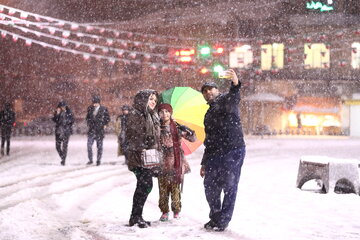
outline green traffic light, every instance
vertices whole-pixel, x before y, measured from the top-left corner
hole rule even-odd
[[[217,78],[219,77],[219,72],[221,72],[225,70],[224,66],[222,66],[222,65],[218,63],[214,65],[213,66],[212,68],[214,77]]]
[[[198,48],[199,54],[201,58],[209,58],[211,54],[211,50],[210,46],[206,45],[200,45]]]
[[[215,66],[214,64],[213,71],[213,72],[220,73],[218,72],[224,71],[225,68],[221,65],[220,64],[216,64]]]

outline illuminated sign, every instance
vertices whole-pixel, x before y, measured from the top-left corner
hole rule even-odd
[[[322,12],[329,12],[334,10],[333,4],[333,0],[329,0],[325,1],[315,1],[307,2],[306,4],[306,8],[312,10],[316,10]]]
[[[192,63],[194,59],[193,58],[195,54],[195,49],[191,48],[189,49],[170,49],[169,52],[169,58],[177,62],[184,63]]]

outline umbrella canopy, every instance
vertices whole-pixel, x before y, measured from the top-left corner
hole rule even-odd
[[[196,150],[203,142],[205,138],[204,125],[203,123],[205,114],[209,106],[207,105],[205,100],[200,92],[195,90],[190,87],[176,87],[166,90],[160,94],[160,102],[171,104],[173,111],[173,118],[179,123],[185,125],[195,131],[197,136],[197,141],[192,143],[184,139],[182,141],[182,145],[185,155],[189,154]]]

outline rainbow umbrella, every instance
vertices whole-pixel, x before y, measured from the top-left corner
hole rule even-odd
[[[171,104],[173,109],[173,118],[180,124],[182,124],[190,128],[196,132],[197,141],[193,142],[190,142],[184,139],[182,141],[182,147],[186,156],[196,150],[203,142],[205,138],[204,125],[203,123],[205,114],[209,106],[206,103],[201,93],[197,91],[190,87],[176,87],[163,91],[160,95],[160,102]]]

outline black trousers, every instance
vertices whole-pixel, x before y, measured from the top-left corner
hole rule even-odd
[[[4,150],[5,144],[6,142],[6,154],[9,155],[10,151],[10,144],[11,132],[11,128],[2,128],[1,131],[1,154],[4,154]]]
[[[137,183],[133,198],[133,203],[132,207],[131,218],[138,217],[142,217],[143,212],[143,208],[149,194],[152,190],[153,186],[153,180],[152,178],[153,174],[151,170],[144,168],[136,168],[132,170],[132,171],[135,175],[137,179]]]
[[[88,135],[87,147],[88,153],[88,157],[89,161],[93,162],[93,153],[92,148],[94,141],[96,141],[97,149],[97,162],[100,162],[101,160],[102,155],[103,151],[103,136],[95,135]]]
[[[68,143],[69,141],[70,135],[66,135],[61,137],[59,134],[55,134],[56,142],[56,149],[62,161],[65,161],[67,156],[68,147]]]
[[[246,147],[242,147],[237,149],[232,150],[225,154],[216,156],[209,160],[205,170],[204,185],[206,198],[210,208],[210,212],[209,216],[212,221],[216,223],[218,227],[226,228],[231,220],[233,215],[236,199],[241,172],[242,167],[246,153]]]

